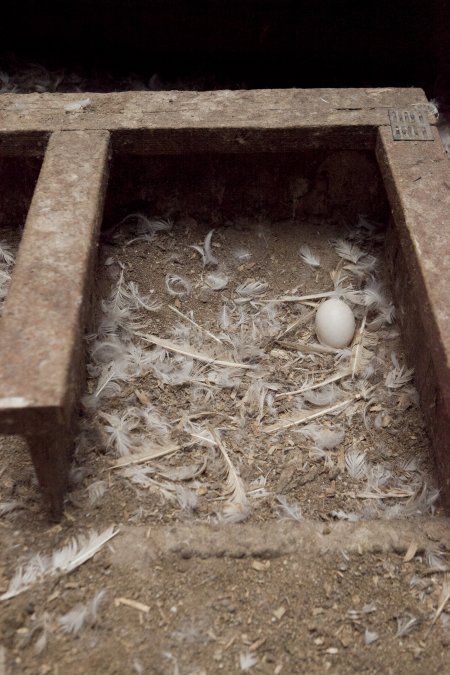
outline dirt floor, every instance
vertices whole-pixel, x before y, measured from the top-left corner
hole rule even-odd
[[[239,673],[401,673],[446,672],[450,632],[448,554],[450,544],[448,521],[440,515],[429,445],[392,312],[383,264],[382,229],[363,220],[344,229],[341,223],[312,219],[302,222],[238,219],[216,228],[207,242],[210,227],[191,218],[177,218],[175,224],[148,218],[131,218],[104,235],[99,258],[97,312],[87,339],[88,380],[64,521],[49,526],[25,446],[18,438],[0,438],[0,594],[0,673]],[[320,351],[314,331],[314,312],[322,298],[292,300],[331,291],[337,286],[345,291],[357,321],[357,334],[349,350]],[[41,557],[20,578],[26,589],[16,594],[11,582],[20,564],[65,548],[75,536],[79,542],[57,563]],[[86,547],[78,537],[108,530],[113,536],[82,564],[66,569]],[[190,289],[168,275],[177,275],[191,284]],[[370,305],[366,288],[371,288],[376,299]]]

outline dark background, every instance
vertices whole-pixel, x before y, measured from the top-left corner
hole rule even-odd
[[[1,53],[14,53],[16,58],[42,63],[49,67],[79,68],[121,74],[133,72],[145,79],[156,73],[161,82],[186,78],[204,78],[198,88],[231,87],[275,87],[422,86],[430,97],[445,99],[450,86],[450,0],[362,0],[358,2],[339,0],[61,0],[25,0],[5,3],[0,24]]]

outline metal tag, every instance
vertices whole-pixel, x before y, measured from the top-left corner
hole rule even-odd
[[[411,141],[433,141],[434,139],[431,127],[428,121],[426,112],[419,110],[397,109],[391,109],[389,112],[390,123],[394,140]]]

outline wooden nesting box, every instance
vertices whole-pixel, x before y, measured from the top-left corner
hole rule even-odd
[[[340,215],[344,219],[363,213],[390,223],[386,231],[386,254],[389,261],[400,322],[433,446],[441,489],[446,505],[450,506],[450,316],[447,299],[450,281],[450,237],[446,223],[450,207],[450,166],[434,125],[434,117],[421,89],[380,89],[335,89],[133,93],[77,95],[71,94],[3,95],[0,99],[0,170],[2,177],[0,224],[20,221],[26,210],[24,200],[31,199],[13,278],[0,323],[0,432],[26,436],[41,487],[50,499],[54,517],[61,515],[78,404],[84,378],[83,334],[89,310],[96,250],[106,195],[105,222],[113,222],[124,199],[133,189],[140,199],[163,208],[148,186],[164,184],[183,174],[182,198],[201,213],[207,184],[216,181],[219,164],[233,185],[233,199],[238,202],[256,179],[262,207],[282,218],[290,212]],[[231,209],[217,180],[217,189],[208,191],[212,204]],[[397,117],[405,109],[419,124],[410,126]],[[112,175],[107,193],[110,162]]]

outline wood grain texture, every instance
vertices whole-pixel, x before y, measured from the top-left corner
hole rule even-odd
[[[295,151],[310,148],[373,149],[376,141],[376,127],[389,124],[387,111],[391,107],[423,106],[428,103],[422,89],[299,89],[193,92],[189,91],[133,92],[106,94],[5,94],[0,97],[0,154],[38,154],[43,152],[50,133],[57,130],[110,130],[113,150],[123,153],[152,154],[186,154],[194,152],[218,152]],[[76,112],[66,112],[65,105],[90,98],[90,104]]]
[[[393,285],[402,333],[411,364],[415,369],[415,381],[420,394],[421,404],[433,445],[440,486],[447,509],[450,509],[450,336],[449,280],[450,276],[450,231],[448,227],[448,215],[450,211],[450,165],[435,130],[435,142],[395,142],[387,129],[379,129],[377,156],[392,210],[394,226],[387,240],[387,257],[390,262]]]
[[[109,133],[105,131],[54,132],[49,143],[28,215],[0,325],[0,432],[21,434],[27,438],[32,458],[41,487],[49,497],[54,517],[60,517],[67,478],[74,419],[84,373],[82,341],[90,295],[94,260],[106,186],[109,144]]]

